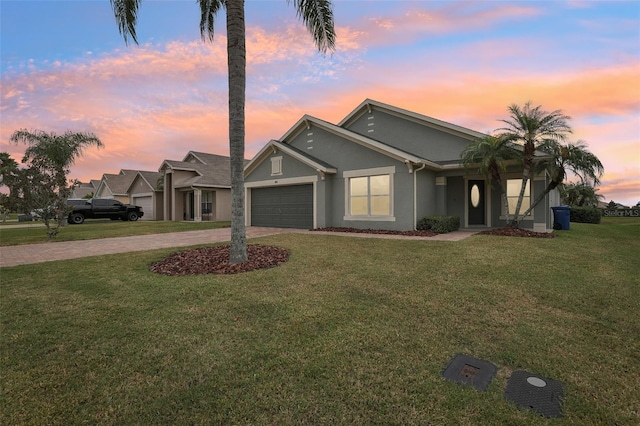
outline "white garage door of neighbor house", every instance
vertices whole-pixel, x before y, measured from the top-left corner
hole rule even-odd
[[[313,186],[309,184],[308,185],[286,186],[277,187],[255,188],[251,189],[251,225],[256,226],[309,229],[313,228]]]
[[[138,206],[142,207],[144,214],[141,220],[153,220],[153,202],[151,196],[143,196],[141,197],[132,197],[132,204]]]

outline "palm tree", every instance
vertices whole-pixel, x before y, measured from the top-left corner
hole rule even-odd
[[[587,150],[586,144],[581,141],[564,145],[554,140],[548,140],[539,146],[540,150],[550,155],[552,157],[541,161],[536,164],[535,169],[536,173],[546,172],[549,176],[550,180],[545,189],[530,206],[528,210],[523,213],[524,218],[540,203],[549,192],[562,184],[568,172],[571,172],[580,178],[582,183],[589,182],[593,182],[594,187],[600,183],[599,179],[604,172],[604,167],[600,161],[594,154]]]
[[[505,171],[509,162],[521,158],[520,154],[504,137],[488,135],[484,137],[476,140],[462,151],[461,156],[464,166],[468,169],[474,170],[481,175],[490,180],[493,184],[500,192],[503,205],[507,215],[507,223],[509,220],[509,211],[507,195],[505,191],[501,173]]]
[[[509,140],[523,145],[523,166],[522,183],[511,226],[518,226],[520,215],[520,211],[524,197],[527,182],[531,177],[534,165],[534,156],[537,149],[543,144],[555,141],[562,142],[572,130],[567,121],[571,118],[558,110],[551,112],[544,111],[541,106],[533,107],[529,101],[523,107],[513,104],[508,108],[511,115],[509,119],[501,120],[507,126],[497,130],[503,132],[502,136]]]
[[[50,239],[56,236],[62,222],[66,217],[67,211],[66,199],[71,195],[72,189],[67,180],[70,168],[81,154],[84,148],[91,146],[103,147],[102,143],[97,136],[91,133],[75,133],[68,131],[61,135],[38,130],[32,131],[22,129],[14,132],[10,138],[11,142],[18,143],[22,142],[28,145],[21,162],[29,164],[26,175],[25,189],[30,182],[28,196],[26,188],[24,195],[25,202],[29,197],[35,205],[25,207],[42,209],[46,213],[42,215],[42,219],[46,226]],[[51,226],[50,220],[54,220],[57,225]]]
[[[16,179],[19,171],[18,164],[7,152],[0,152],[0,185],[4,185],[8,187],[9,191],[9,197],[11,197],[13,183]]]
[[[212,42],[214,34],[214,18],[221,8],[226,8],[229,97],[229,135],[231,178],[232,213],[230,257],[229,263],[241,263],[247,260],[246,237],[244,210],[244,166],[246,59],[244,0],[198,0],[201,12],[200,31],[203,40]],[[335,33],[331,0],[290,0],[295,4],[297,14],[303,21],[310,32],[320,52],[324,53],[335,50]],[[116,20],[126,44],[130,36],[137,44],[136,28],[138,8],[141,0],[111,0]]]
[[[597,189],[585,182],[580,182],[578,183],[574,183],[562,184],[559,186],[561,194],[561,198],[563,199],[564,203],[572,206],[587,207],[598,207],[599,202],[604,199],[603,195],[597,193]]]

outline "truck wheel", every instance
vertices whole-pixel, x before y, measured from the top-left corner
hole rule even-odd
[[[138,216],[137,212],[133,211],[127,213],[127,220],[132,221],[136,221],[138,220]]]
[[[73,224],[82,224],[84,221],[84,217],[82,214],[78,213],[72,213],[69,217],[69,222]]]

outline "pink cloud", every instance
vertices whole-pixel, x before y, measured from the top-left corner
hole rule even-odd
[[[398,7],[398,12],[395,16],[375,17],[370,18],[352,30],[352,35],[357,35],[362,44],[374,45],[382,45],[399,43],[405,44],[409,41],[423,37],[463,31],[467,31],[490,27],[506,20],[527,19],[542,14],[541,10],[536,7],[505,3],[486,3],[469,7],[471,3],[455,2],[438,9],[432,9],[427,2],[426,7],[407,10]]]
[[[426,35],[494,25],[506,19],[518,19],[540,14],[536,8],[494,3],[472,10],[449,6],[434,11],[414,10],[383,19],[364,20],[355,25],[338,28],[339,48],[333,56],[319,57],[305,28],[297,22],[274,33],[253,26],[248,33],[248,69],[246,158],[253,156],[269,139],[281,137],[305,112],[336,123],[367,97],[477,130],[490,131],[500,126],[498,119],[506,117],[508,104],[531,101],[551,110],[560,108],[572,116],[576,139],[585,139],[607,168],[601,192],[637,188],[640,138],[640,83],[640,63],[637,58],[621,60],[618,65],[583,66],[578,69],[549,68],[538,71],[524,67],[504,67],[504,61],[523,62],[518,40],[479,42],[459,49],[426,51],[401,66],[391,61],[369,62],[366,51],[391,44],[402,45]],[[175,42],[160,46],[148,44],[99,56],[89,55],[78,63],[56,63],[43,69],[32,62],[24,66],[31,71],[2,77],[2,147],[19,159],[23,150],[4,144],[13,130],[25,127],[59,132],[69,129],[95,132],[107,146],[104,150],[86,152],[73,169],[73,176],[85,180],[126,168],[156,170],[164,159],[181,159],[189,149],[226,155],[228,151],[226,38],[217,36],[215,43]],[[542,41],[526,40],[526,45],[535,50],[546,49]]]

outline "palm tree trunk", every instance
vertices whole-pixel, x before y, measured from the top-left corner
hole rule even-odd
[[[530,206],[523,214],[522,216],[525,217],[530,214],[530,213],[545,197],[553,188],[553,183],[549,183],[545,189],[535,200]]]
[[[535,146],[532,142],[528,141],[524,144],[523,150],[524,148],[524,165],[523,172],[522,183],[516,207],[513,220],[509,226],[517,227],[519,226],[520,216],[520,209],[521,209],[527,182],[529,181],[533,164],[533,157],[535,150]]]
[[[508,198],[505,191],[501,191],[501,197],[506,214],[506,218],[505,219],[508,226],[511,222],[511,218],[509,213],[509,209]]]
[[[530,213],[546,196],[550,191],[558,187],[558,186],[562,181],[551,179],[547,185],[544,191],[540,194],[530,206],[528,210],[523,213],[523,217],[525,217],[530,214]],[[562,180],[564,176],[562,173]]]
[[[244,204],[244,174],[245,112],[246,62],[244,0],[226,0],[227,22],[228,75],[229,87],[229,133],[230,155],[232,211],[230,256],[229,262],[232,264],[245,262],[247,258],[246,234]]]

